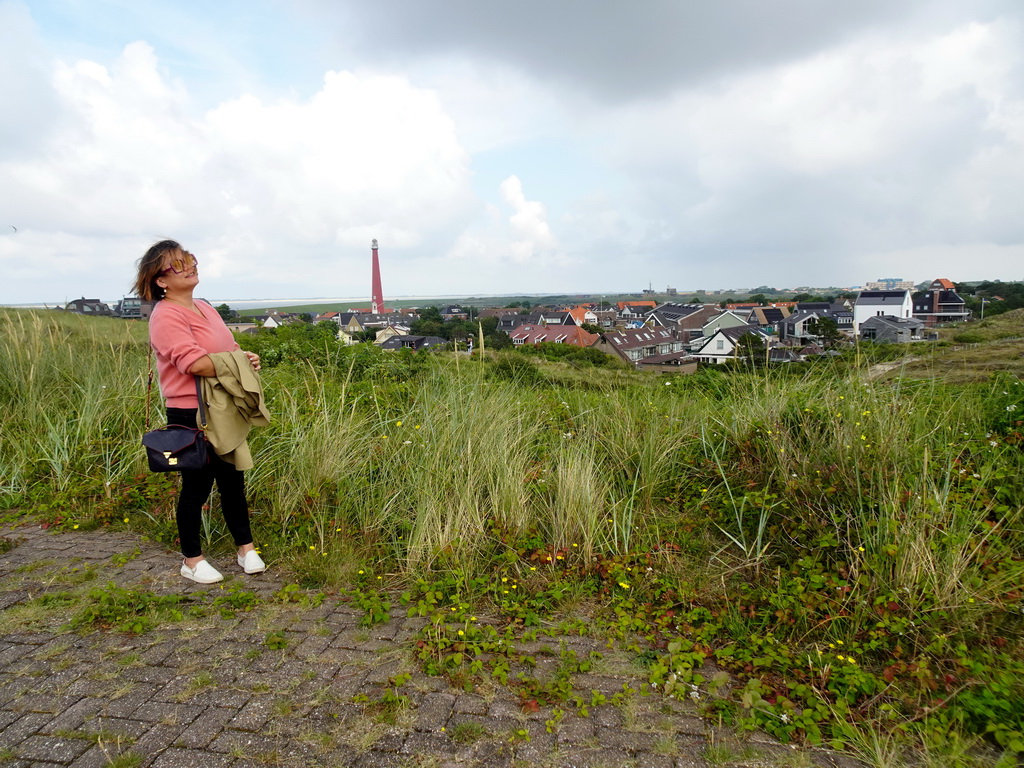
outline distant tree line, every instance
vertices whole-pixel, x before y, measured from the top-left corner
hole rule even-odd
[[[976,317],[980,317],[983,305],[985,317],[995,316],[1024,306],[1024,282],[1004,282],[997,280],[974,283],[955,283],[956,291],[965,301]]]

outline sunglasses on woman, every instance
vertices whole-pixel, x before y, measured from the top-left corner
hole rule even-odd
[[[189,252],[184,252],[183,256],[174,258],[170,263],[168,267],[160,272],[161,275],[165,275],[169,272],[173,272],[176,274],[181,274],[195,269],[198,265],[198,261],[194,255]]]

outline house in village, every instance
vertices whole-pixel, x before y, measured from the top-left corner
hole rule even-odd
[[[970,319],[971,312],[966,306],[966,302],[958,295],[952,282],[946,279],[941,278],[933,281],[926,291],[916,293],[912,295],[913,307],[913,317],[923,321],[926,326],[930,327],[943,323],[951,323],[964,322]]]
[[[524,325],[573,325],[577,324],[571,313],[566,311],[539,311],[524,315],[506,315],[499,318],[496,330],[502,331],[510,335],[515,328]]]
[[[587,331],[576,325],[539,325],[523,324],[509,332],[509,336],[515,346],[538,344],[545,342],[561,344],[567,344],[580,347],[590,347],[595,345],[600,337],[596,334]]]
[[[381,346],[389,339],[398,336],[410,335],[410,328],[408,325],[396,324],[390,324],[376,332],[374,343],[376,345]]]
[[[599,309],[591,309],[596,319],[596,325],[605,329],[609,329],[614,327],[618,318],[618,312],[614,309]]]
[[[301,323],[302,321],[296,313],[284,313],[272,311],[265,314],[248,318],[261,327],[268,329],[274,329],[287,324],[292,324]]]
[[[745,358],[742,339],[749,336],[753,338],[755,344],[767,350],[769,345],[768,335],[759,328],[752,325],[743,325],[720,328],[703,340],[699,348],[693,353],[695,358],[701,363],[720,364],[729,360]]]
[[[684,344],[674,329],[660,328],[640,328],[638,329],[618,329],[601,335],[594,348],[620,358],[625,362],[636,367],[658,370],[673,370],[683,373],[681,366],[685,365],[689,369],[695,369]]]
[[[332,320],[339,324],[338,339],[347,345],[358,343],[357,334],[370,330],[380,330],[394,324],[402,326],[407,323],[407,318],[393,313],[384,314],[349,312],[337,314]]]
[[[852,334],[853,318],[853,313],[842,304],[830,304],[826,302],[810,302],[799,304],[794,312],[782,321],[777,328],[780,341],[786,342],[807,343],[818,338],[815,328],[818,321],[824,318],[830,319],[836,323],[836,329],[847,334]]]
[[[483,319],[491,317],[500,318],[506,316],[520,316],[520,309],[512,307],[502,307],[500,308],[481,308],[477,314],[477,319]]]
[[[384,341],[380,346],[381,349],[390,350],[410,349],[414,351],[442,347],[450,342],[446,339],[435,336],[407,335],[396,335]]]
[[[640,301],[621,301],[616,304],[618,316],[619,320],[630,321],[634,321],[644,317],[657,306],[657,302],[646,300]]]
[[[756,324],[764,331],[773,335],[778,334],[779,325],[790,315],[790,311],[788,307],[776,307],[756,306],[751,311],[748,321],[751,324]]]
[[[86,315],[99,316],[112,316],[112,312],[109,306],[105,303],[98,299],[87,299],[83,297],[67,303],[64,309],[69,312]]]
[[[701,337],[708,338],[713,335],[720,329],[736,327],[747,327],[749,324],[747,318],[743,315],[733,310],[727,310],[718,313],[710,317],[701,328]]]
[[[922,330],[925,325],[924,321],[915,318],[897,317],[885,315],[871,316],[859,325],[859,336],[861,340],[889,343],[905,343],[922,340]]]
[[[910,290],[866,290],[859,293],[854,306],[853,331],[858,334],[861,324],[871,317],[886,316],[908,319],[912,317],[913,305]]]
[[[142,312],[142,302],[140,298],[133,296],[128,297],[123,297],[118,301],[113,310],[113,314],[118,317],[128,319],[140,319],[143,317]]]
[[[588,324],[598,326],[598,317],[591,307],[581,305],[571,309],[568,311],[577,325]]]

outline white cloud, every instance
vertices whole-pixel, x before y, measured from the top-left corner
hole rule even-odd
[[[526,262],[543,253],[549,253],[555,246],[555,240],[546,221],[546,210],[541,202],[526,200],[520,179],[512,175],[500,184],[500,190],[505,201],[514,211],[509,220],[513,238],[511,245],[512,258],[518,262]]]
[[[540,202],[527,199],[520,179],[514,175],[501,182],[498,191],[506,206],[505,211],[494,205],[487,206],[486,215],[479,224],[460,235],[449,255],[456,260],[468,260],[487,266],[492,279],[496,268],[509,267],[521,274],[524,267],[529,277],[536,278],[536,267],[544,265],[566,263],[566,258],[558,249],[558,243],[548,224],[545,206]]]
[[[606,157],[636,184],[629,207],[650,222],[663,221],[666,245],[707,263],[709,255],[724,261],[718,280],[739,266],[766,276],[783,268],[791,273],[822,263],[822,255],[831,254],[830,268],[849,274],[850,257],[954,242],[979,243],[989,237],[1020,242],[1023,234],[1016,202],[1024,191],[1024,148],[1020,128],[1024,107],[1018,82],[1022,60],[1016,24],[971,24],[934,36],[869,36],[801,60],[679,92],[662,102],[620,108],[601,131],[618,139],[608,144]],[[1007,262],[992,262],[996,270]]]
[[[412,86],[405,78],[365,72],[327,72],[321,89],[309,99],[266,103],[249,94],[227,101],[205,114],[194,113],[185,86],[164,72],[151,46],[138,41],[127,46],[109,67],[93,61],[55,62],[49,87],[63,117],[53,132],[29,153],[0,155],[0,174],[7,180],[0,192],[0,204],[20,226],[19,239],[5,238],[0,258],[23,259],[35,232],[67,232],[74,238],[92,239],[106,270],[125,270],[154,238],[174,236],[203,256],[204,278],[222,277],[231,282],[265,279],[281,290],[309,291],[313,285],[341,293],[363,288],[350,283],[374,236],[395,256],[463,220],[477,204],[470,189],[469,160],[435,94]],[[0,300],[10,302],[78,292],[112,292],[98,276],[84,286],[78,269],[67,275],[68,286],[60,286],[44,251],[37,250],[20,289],[32,292],[14,296],[0,290]],[[226,290],[246,292],[245,283]],[[344,252],[351,252],[352,264],[345,265]]]

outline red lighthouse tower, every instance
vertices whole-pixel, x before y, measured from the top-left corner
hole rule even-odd
[[[384,305],[379,265],[378,246],[377,240],[373,239],[371,244],[372,252],[372,287],[371,312],[375,314],[381,314],[386,312]]]

